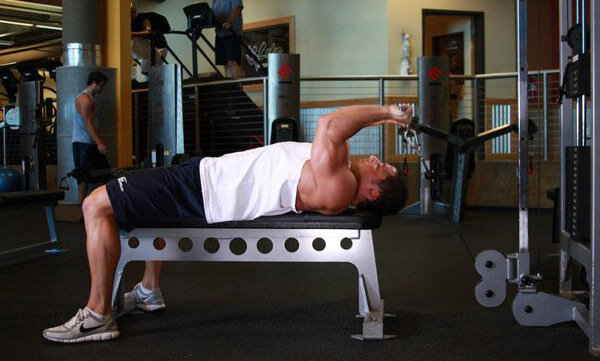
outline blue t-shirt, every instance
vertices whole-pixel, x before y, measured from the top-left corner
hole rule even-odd
[[[213,0],[212,8],[217,24],[222,24],[228,20],[234,8],[239,7],[243,8],[242,0]],[[231,28],[238,34],[242,34],[242,27],[243,21],[241,13],[233,23]],[[232,34],[231,31],[226,31],[221,27],[217,27],[216,32],[217,36],[227,36]]]

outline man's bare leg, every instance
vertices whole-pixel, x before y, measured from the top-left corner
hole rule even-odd
[[[228,77],[234,79],[240,79],[242,76],[242,70],[240,66],[237,62],[238,61],[227,61],[229,62],[225,65],[225,69],[226,77]]]
[[[146,261],[144,275],[142,281],[135,286],[131,292],[125,293],[124,300],[123,314],[131,311],[135,309],[140,309],[146,312],[150,312],[162,310],[166,308],[159,285],[159,278],[162,265],[162,261]]]
[[[145,269],[143,278],[141,284],[142,282],[143,287],[149,290],[155,290],[159,289],[159,278],[162,266],[162,261],[145,261]]]
[[[91,288],[87,307],[92,310],[102,315],[112,314],[111,298],[115,272],[120,255],[120,244],[118,230],[113,211],[105,186],[101,186],[84,199],[83,208],[87,238],[87,250],[91,276]]]
[[[87,238],[87,247],[91,278],[91,287],[89,299],[86,308],[78,310],[75,316],[64,324],[43,330],[43,336],[50,341],[65,343],[72,343],[109,340],[119,337],[120,333],[116,324],[111,305],[111,295],[114,276],[116,268],[120,255],[120,246],[114,213],[106,191],[106,186],[101,186],[83,201],[83,208]]]

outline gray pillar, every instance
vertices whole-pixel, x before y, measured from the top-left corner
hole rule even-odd
[[[449,65],[448,58],[444,56],[418,57],[418,76],[419,81],[418,90],[419,97],[418,114],[420,123],[426,125],[448,132],[450,127],[449,110]],[[447,143],[427,135],[421,134],[419,139],[421,146],[422,155],[426,164],[430,167],[430,163],[431,155],[435,153],[441,155],[440,159],[444,159],[447,145]],[[420,191],[421,209],[421,215],[428,215],[433,213],[433,202],[431,198],[431,184],[429,180],[424,177],[425,169],[421,163]]]
[[[65,66],[87,66],[100,65],[101,61],[101,53],[100,48],[102,24],[102,0],[63,0],[62,5],[63,10],[62,14],[63,34],[63,49],[64,53],[63,62]]]
[[[265,143],[270,143],[270,135],[272,124],[274,120],[282,117],[289,117],[300,121],[300,54],[284,54],[272,53],[268,55],[268,122]]]
[[[178,63],[151,67],[149,73],[149,105],[150,109],[149,116],[149,143],[148,148],[151,152],[151,160],[147,166],[151,166],[154,164],[161,166],[169,165],[176,154],[184,154],[183,112],[182,114],[182,82],[181,67]]]
[[[116,109],[115,105],[116,93],[116,69],[101,68],[101,53],[103,0],[63,0],[62,4],[63,44],[63,67],[57,68],[57,150],[58,156],[57,163],[57,176],[59,183],[74,167],[72,148],[72,128],[75,109],[74,105],[76,97],[86,86],[89,73],[93,71],[101,71],[109,78],[103,93],[97,97],[100,115],[97,127],[102,135],[108,148],[108,160],[111,166],[116,166],[117,147],[116,142]],[[64,203],[76,203],[78,199],[78,192],[77,185],[74,179],[68,177],[67,182],[69,190],[65,192]]]

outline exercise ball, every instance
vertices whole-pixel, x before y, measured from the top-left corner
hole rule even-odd
[[[4,166],[0,166],[0,193],[13,192],[22,190],[22,180],[21,176],[19,172],[10,167]]]

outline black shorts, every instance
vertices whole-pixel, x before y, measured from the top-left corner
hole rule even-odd
[[[229,35],[227,36],[216,36],[215,43],[215,51],[216,55],[215,59],[217,65],[227,65],[229,61],[235,61],[239,64],[241,64],[241,45],[239,40],[233,35]]]
[[[136,227],[158,220],[168,218],[205,218],[203,199],[199,171],[199,164],[202,157],[196,157],[174,167],[164,168],[155,168],[137,171],[107,183],[106,188],[119,228],[129,231]]]
[[[74,164],[75,168],[79,168],[85,171],[104,169],[110,168],[108,161],[105,155],[101,154],[98,150],[96,143],[90,143],[72,142]],[[78,185],[82,182],[89,183],[89,175],[84,172],[84,176],[82,178],[78,178]]]

